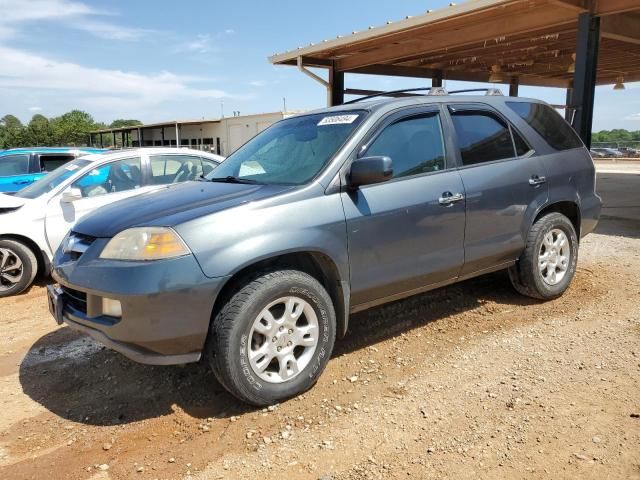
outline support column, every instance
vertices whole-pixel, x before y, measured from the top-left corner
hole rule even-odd
[[[101,131],[99,135],[100,141],[100,148],[104,148],[103,138],[103,134]]]
[[[138,145],[139,147],[143,147],[144,146],[143,141],[143,132],[141,128],[138,128]]]
[[[431,81],[431,86],[432,88],[437,87],[442,87],[443,80],[443,76],[442,71],[438,70],[434,76]]]
[[[565,103],[566,107],[565,110],[565,114],[564,116],[566,121],[570,123],[572,122],[573,112],[573,107],[572,109],[573,101],[572,102],[573,94],[573,89],[574,88],[570,87],[566,89],[566,98]]]
[[[88,138],[88,147],[92,147],[92,135],[93,134],[89,133]]]
[[[110,132],[112,133],[112,145],[115,149],[116,145],[116,136],[115,131]]]
[[[165,126],[161,127],[161,141],[163,148],[165,144]]]
[[[121,132],[121,141],[122,143],[121,148],[125,148],[126,147],[125,136],[125,132],[123,129]]]
[[[176,123],[175,126],[176,147],[177,148],[181,147],[180,131],[178,123]]]
[[[591,134],[593,115],[599,44],[600,18],[588,13],[583,13],[578,16],[576,59],[571,106],[576,109],[573,123],[573,127],[588,148],[591,146]]]
[[[344,103],[344,72],[337,72],[334,68],[330,68],[329,71],[330,106],[340,105]]]
[[[519,78],[517,77],[511,77],[509,88],[509,96],[512,97],[517,97],[519,92]]]

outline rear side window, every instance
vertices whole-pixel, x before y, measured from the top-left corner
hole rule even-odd
[[[485,111],[459,111],[451,113],[462,159],[462,163],[466,166],[515,157],[514,146],[508,125],[495,115]]]
[[[552,107],[544,104],[528,102],[506,102],[509,107],[524,120],[552,147],[557,150],[565,150],[582,147],[582,142],[573,129]]]
[[[70,155],[40,155],[40,163],[42,171],[47,172],[51,172],[63,165],[74,159],[74,155],[68,154]]]
[[[0,157],[0,176],[7,176],[29,174],[29,154],[17,154],[15,155],[9,155]]]
[[[391,158],[393,163],[393,177],[395,178],[443,170],[445,166],[445,159],[442,132],[439,114],[435,113],[421,115],[400,120],[386,127],[367,149],[367,156],[387,156]]]

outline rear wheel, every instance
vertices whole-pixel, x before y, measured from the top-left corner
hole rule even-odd
[[[38,267],[36,257],[32,250],[25,245],[17,241],[9,240],[0,240],[0,298],[7,297],[18,294],[22,292],[31,285],[36,275]]]
[[[294,270],[278,270],[259,274],[251,279],[226,302],[214,319],[207,347],[210,364],[220,383],[231,393],[242,401],[259,406],[270,405],[304,392],[315,383],[327,364],[334,345],[336,326],[334,307],[327,292],[317,280],[306,273]]]
[[[527,240],[527,244],[524,252],[516,264],[509,269],[509,275],[514,288],[522,294],[535,298],[546,300],[558,297],[564,293],[570,284],[575,274],[578,255],[578,238],[572,223],[568,218],[561,214],[553,212],[546,215],[537,220],[530,230]]]

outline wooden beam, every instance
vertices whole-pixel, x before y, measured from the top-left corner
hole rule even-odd
[[[588,2],[585,0],[547,0],[549,4],[562,7],[567,8],[579,13],[585,12],[589,10],[588,6]]]
[[[634,44],[640,45],[640,14],[631,12],[629,13],[606,16],[601,19],[601,35],[602,37]]]
[[[570,11],[564,15],[558,15],[557,10],[537,9],[530,10],[524,15],[497,16],[487,20],[470,21],[456,29],[443,29],[432,34],[427,39],[411,42],[396,44],[389,42],[368,52],[356,53],[336,61],[336,68],[341,71],[347,71],[368,65],[395,62],[405,58],[427,53],[442,48],[452,48],[482,41],[491,41],[506,35],[520,34],[574,22],[574,14]]]
[[[591,0],[595,3],[593,11],[595,15],[601,16],[632,11],[640,11],[640,5],[638,0]]]

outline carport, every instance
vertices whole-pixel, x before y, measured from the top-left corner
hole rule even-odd
[[[274,64],[295,66],[327,87],[328,105],[343,104],[345,94],[360,95],[379,93],[371,90],[353,89],[345,87],[345,73],[367,74],[431,79],[431,86],[442,86],[442,79],[509,84],[510,95],[517,96],[519,85],[565,88],[567,92],[565,114],[586,144],[590,146],[595,89],[596,85],[613,85],[617,89],[624,89],[624,82],[640,81],[640,0],[471,0],[465,3],[411,17],[374,28],[273,55],[269,60]],[[326,80],[306,68],[317,67],[329,70]]]

